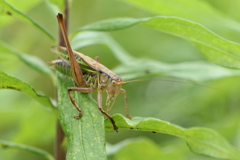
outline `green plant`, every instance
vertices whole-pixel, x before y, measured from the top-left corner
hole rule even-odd
[[[134,117],[131,121],[120,114],[113,115],[116,125],[120,128],[119,133],[112,132],[112,125],[98,110],[96,104],[90,95],[81,93],[75,93],[75,99],[83,111],[83,117],[79,120],[72,118],[77,113],[68,98],[66,88],[73,85],[72,82],[58,74],[56,79],[54,74],[42,60],[47,61],[54,59],[54,55],[49,50],[50,46],[56,45],[58,40],[56,30],[57,22],[55,17],[57,13],[64,10],[68,13],[69,9],[66,4],[49,0],[30,2],[21,5],[3,0],[1,7],[1,24],[3,29],[0,46],[1,69],[0,76],[0,88],[20,91],[32,97],[28,99],[22,95],[7,90],[1,91],[1,119],[0,128],[8,134],[0,133],[1,138],[15,143],[0,141],[3,147],[23,149],[43,156],[47,159],[54,159],[52,155],[53,151],[47,146],[53,143],[55,118],[59,115],[59,120],[66,135],[68,144],[62,143],[68,147],[67,159],[106,159],[107,155],[109,159],[185,159],[189,158],[208,159],[240,159],[240,152],[234,147],[238,147],[239,117],[239,100],[232,95],[200,87],[178,84],[158,82],[142,82],[130,83],[125,85],[128,95],[130,114]],[[70,10],[73,16],[69,20],[69,24],[78,29],[70,30],[71,44],[74,50],[78,50],[93,57],[99,55],[101,59],[101,63],[107,66],[114,67],[114,71],[124,79],[136,79],[162,76],[187,80],[199,83],[204,82],[216,88],[222,88],[230,92],[238,92],[239,56],[240,51],[238,22],[220,12],[206,1],[173,0],[169,1],[159,0],[123,0],[127,2],[105,0],[106,3],[91,1],[74,1]],[[58,126],[57,133],[60,140],[56,140],[57,155],[58,159],[63,158],[65,149],[61,149],[62,138]],[[183,139],[194,153],[202,154],[210,157],[193,155],[187,150],[185,145],[178,140],[156,132],[172,135]],[[58,87],[58,111],[56,110],[54,101],[48,98],[54,95],[51,81]],[[16,151],[0,150],[4,158],[15,158],[20,154]],[[119,97],[111,113],[123,112],[122,97]],[[23,25],[9,24],[10,18],[15,16],[33,26]],[[115,145],[107,144],[107,153],[105,149],[105,131],[107,131],[107,139],[113,143],[141,134],[138,138],[125,140]],[[28,84],[18,79],[23,79],[39,90],[44,90],[47,96],[41,96]],[[210,2],[218,4],[218,8],[223,10],[228,6],[223,2]],[[38,56],[29,55],[18,51],[23,50],[30,53],[38,54]],[[40,158],[34,155],[26,153],[23,157]],[[39,146],[42,150],[17,143]],[[142,18],[114,18],[119,16],[138,17]],[[225,67],[225,68],[204,61],[203,57],[209,61]],[[138,10],[127,4],[129,3],[142,8]],[[19,31],[20,36],[10,33],[15,30]],[[118,5],[120,9],[111,9],[113,4]],[[230,2],[238,7],[240,2]],[[44,106],[47,111],[34,106]],[[135,132],[131,130],[142,131],[148,131],[145,133]],[[19,106],[12,111],[10,106]],[[144,97],[145,101],[141,101],[138,97]],[[148,135],[152,140],[142,137]],[[4,71],[15,76],[10,76],[2,71]],[[146,9],[152,13],[142,12]],[[75,8],[81,8],[79,13]],[[27,9],[32,9],[25,15]],[[109,63],[110,57],[114,63]],[[18,128],[17,135],[14,128]],[[116,57],[113,58],[109,51]],[[202,57],[195,53],[201,53]],[[18,121],[21,116],[23,120]],[[119,40],[118,44],[114,39]],[[97,15],[97,11],[102,13]],[[122,48],[127,48],[128,52]],[[143,118],[148,116],[152,118]],[[60,45],[64,42],[60,41]],[[163,59],[162,63],[159,59]]]

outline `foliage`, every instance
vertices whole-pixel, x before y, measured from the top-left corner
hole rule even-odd
[[[101,63],[113,69],[115,73],[128,80],[137,79],[144,77],[148,78],[165,76],[174,81],[181,79],[186,82],[201,83],[210,83],[211,87],[205,88],[156,81],[148,82],[129,83],[124,86],[128,93],[130,112],[135,117],[130,120],[117,113],[113,116],[119,129],[119,133],[109,132],[113,130],[109,120],[105,121],[106,137],[107,141],[113,143],[120,142],[115,145],[108,144],[106,154],[105,147],[105,137],[103,116],[98,110],[96,104],[89,94],[75,93],[75,99],[82,109],[84,115],[79,121],[72,117],[77,113],[67,96],[67,86],[73,86],[72,82],[57,73],[57,82],[52,72],[44,62],[54,59],[49,49],[57,39],[56,19],[55,14],[59,11],[64,11],[63,3],[48,0],[23,3],[19,6],[17,1],[1,0],[1,22],[0,67],[0,88],[17,90],[27,94],[30,98],[18,93],[2,89],[0,93],[1,104],[0,128],[6,132],[0,134],[0,138],[12,142],[0,141],[5,150],[0,149],[0,159],[16,159],[20,154],[22,159],[42,159],[36,155],[15,150],[8,150],[8,148],[18,148],[45,156],[48,159],[52,159],[53,150],[47,147],[54,142],[54,120],[57,115],[38,108],[42,105],[49,110],[56,111],[49,97],[54,97],[53,87],[56,85],[58,89],[58,117],[68,141],[68,150],[67,159],[77,159],[82,156],[86,159],[106,159],[107,154],[109,159],[153,159],[157,157],[164,159],[172,159],[177,157],[181,159],[240,159],[239,146],[239,100],[231,94],[222,93],[208,88],[215,88],[222,89],[228,92],[238,92],[239,60],[239,26],[238,17],[231,12],[226,11],[229,6],[240,7],[240,3],[235,1],[223,2],[216,1],[158,0],[130,0],[116,1],[104,0],[105,3],[93,1],[71,1],[71,10],[70,26],[72,47],[92,57],[101,56]],[[206,156],[194,155],[184,148],[185,146],[174,140],[173,136],[179,137],[185,141],[192,152]],[[121,107],[120,95],[111,113],[122,112]],[[149,138],[122,140],[136,135]],[[33,88],[43,91],[46,96],[41,96]],[[165,134],[146,134],[148,133],[157,132]],[[30,146],[38,146],[44,150],[38,149]],[[115,18],[124,16],[129,18]],[[112,5],[119,7],[113,9]],[[202,54],[202,58],[198,53]]]

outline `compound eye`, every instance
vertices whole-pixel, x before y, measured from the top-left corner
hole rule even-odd
[[[117,84],[118,83],[114,80],[112,80],[112,84],[113,86]]]

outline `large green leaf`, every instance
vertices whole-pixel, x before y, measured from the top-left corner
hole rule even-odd
[[[12,77],[6,74],[2,71],[0,71],[0,89],[11,89],[25,93],[39,102],[41,106],[42,106],[46,109],[50,111],[54,108],[54,107],[49,98],[45,96],[38,94],[31,86],[24,82],[14,77]]]
[[[173,0],[169,1],[163,0],[122,0],[124,1],[137,6],[145,10],[158,14],[166,16],[175,16],[187,19],[203,24],[212,29],[219,30],[223,31],[221,30],[225,29],[227,31],[231,30],[240,32],[238,25],[239,26],[238,22],[233,20],[229,17],[228,17],[206,2],[207,1],[194,0],[188,1],[190,0]]]
[[[44,158],[44,159],[53,160],[54,160],[54,157],[52,155],[45,151],[41,149],[26,145],[14,143],[13,142],[9,142],[1,140],[0,141],[0,147],[5,148],[13,148],[22,150],[26,151],[31,152],[40,156]]]
[[[55,41],[55,38],[44,28],[34,20],[24,13],[16,8],[8,2],[5,0],[1,0],[3,1],[5,6],[7,7],[5,9],[5,7],[3,8],[12,14],[10,15],[15,15],[19,17],[22,20],[32,25],[38,29],[48,37],[52,40]]]
[[[76,160],[80,158],[83,160],[93,160],[91,159],[106,160],[105,138],[104,123],[104,118],[102,114],[98,109],[96,104],[89,94],[78,92],[72,92],[74,99],[79,106],[83,112],[83,116],[79,119],[74,118],[78,113],[78,112],[73,105],[70,100],[68,94],[67,87],[73,87],[74,85],[70,80],[63,77],[59,72],[58,77],[58,103],[59,117],[60,123],[65,134],[68,142],[67,157],[68,160]]]
[[[234,147],[230,145],[228,141],[218,133],[213,130],[205,128],[199,128],[195,127],[195,128],[186,129],[162,120],[154,118],[135,117],[130,120],[126,118],[119,114],[117,114],[112,117],[116,122],[116,124],[119,128],[133,130],[142,131],[146,131],[163,133],[179,137],[185,140],[191,150],[196,153],[218,158],[225,159],[229,159],[240,160],[240,153]],[[106,131],[113,131],[110,121],[106,119],[105,123],[105,127]]]
[[[128,28],[137,24],[149,27],[169,34],[180,37],[189,41],[193,43],[203,55],[210,61],[215,63],[227,67],[240,69],[240,45],[236,43],[227,40],[215,34],[203,26],[199,24],[190,21],[175,17],[155,16],[157,17],[143,18],[138,19],[130,18],[121,18],[106,20],[98,22],[91,24],[79,29],[78,31],[82,30],[101,31],[113,31]]]

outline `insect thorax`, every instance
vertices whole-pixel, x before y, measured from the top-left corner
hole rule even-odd
[[[88,87],[93,89],[97,89],[98,85],[98,78],[99,74],[89,74],[91,73],[84,74],[83,72],[83,77],[85,82],[85,86],[83,87]]]

